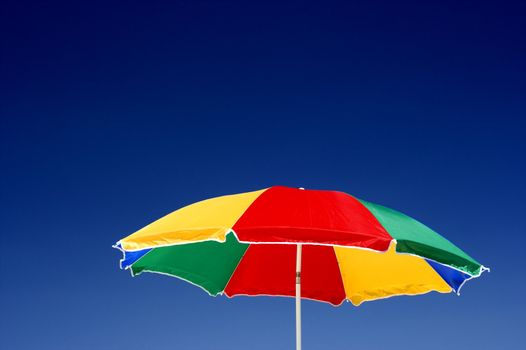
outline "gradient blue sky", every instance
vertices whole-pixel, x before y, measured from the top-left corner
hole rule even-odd
[[[339,308],[308,301],[303,304],[304,349],[423,349],[516,349],[523,348],[526,322],[525,292],[526,198],[526,78],[525,3],[502,1],[381,1],[317,2],[221,1],[31,2],[6,0],[1,9],[0,146],[1,181],[0,284],[0,347],[5,350],[28,349],[293,349],[294,339],[294,301],[286,298],[212,298],[198,288],[170,277],[146,274],[136,278],[118,269],[119,252],[110,247],[115,241],[176,208],[211,196],[248,191],[276,184],[319,189],[339,189],[411,214],[453,241],[493,271],[463,288],[462,296],[433,294],[376,301],[356,308],[347,303]]]

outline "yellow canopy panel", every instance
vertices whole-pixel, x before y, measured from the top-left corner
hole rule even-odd
[[[396,253],[396,243],[392,242],[388,251],[384,253],[376,251],[335,246],[335,252],[340,268],[346,296],[354,305],[359,305],[365,301],[384,298],[397,295],[413,295],[436,291],[444,293],[451,292],[452,288],[443,280],[423,258],[413,255]]]
[[[155,247],[211,240],[224,242],[227,234],[235,223],[258,196],[262,194],[266,189],[256,191],[218,197],[198,202],[187,206],[173,212],[150,224],[118,242],[125,251],[132,251]]]

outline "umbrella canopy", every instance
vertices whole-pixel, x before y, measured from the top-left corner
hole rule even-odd
[[[466,281],[479,276],[486,268],[450,242],[423,224],[401,213],[385,207],[358,199],[343,192],[299,189],[277,186],[263,190],[208,199],[177,210],[119,241],[114,245],[124,253],[120,268],[129,269],[134,276],[144,272],[165,274],[183,279],[200,287],[213,296],[224,294],[228,296],[245,295],[299,296],[299,268],[301,264],[301,297],[338,305],[347,299],[355,305],[367,301],[399,295],[415,295],[435,291],[443,293],[458,292]]]

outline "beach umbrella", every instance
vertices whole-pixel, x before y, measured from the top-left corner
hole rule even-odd
[[[346,300],[357,306],[364,302],[399,295],[416,295],[434,291],[442,293],[459,292],[466,281],[479,276],[487,269],[449,241],[415,219],[386,207],[361,200],[342,192],[276,186],[262,190],[213,198],[192,204],[171,213],[117,242],[115,246],[123,252],[121,268],[130,270],[134,276],[144,272],[160,273],[179,278],[198,286],[211,295],[285,296],[296,297],[296,348],[301,350],[301,297],[340,306]]]

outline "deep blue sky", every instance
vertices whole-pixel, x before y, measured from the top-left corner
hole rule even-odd
[[[176,208],[204,198],[280,185],[339,190],[410,213],[447,237],[493,271],[463,288],[462,296],[433,294],[376,301],[357,308],[345,303],[340,309],[306,300],[303,307],[304,349],[422,349],[504,349],[524,347],[526,278],[524,273],[526,236],[526,52],[525,3],[502,1],[350,1],[343,4],[294,2],[146,1],[63,3],[3,1],[0,18],[0,140],[1,190],[0,273],[0,348],[5,349],[293,349],[294,339],[294,301],[286,298],[212,298],[198,288],[170,277],[146,274],[136,278],[118,269],[119,252],[110,247],[115,241]]]

